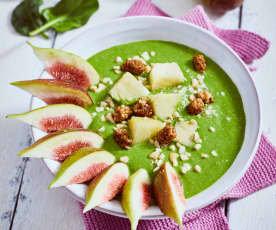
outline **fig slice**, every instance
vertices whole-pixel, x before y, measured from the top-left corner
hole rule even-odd
[[[77,184],[85,182],[90,180],[98,174],[104,169],[115,162],[115,157],[110,153],[104,150],[100,149],[96,149],[92,147],[83,147],[75,152],[71,155],[64,161],[56,174],[54,179],[49,186],[49,188],[64,186],[72,184]]]
[[[129,170],[127,165],[123,163],[116,163],[104,170],[92,180],[89,186],[88,190],[86,194],[86,200],[85,202],[86,204],[83,211],[84,213],[112,199],[120,192],[123,187],[129,176]]]
[[[182,226],[182,218],[184,214],[186,205],[186,201],[184,195],[184,193],[181,181],[177,173],[172,167],[169,162],[167,162],[161,166],[156,175],[154,179],[153,186],[154,197],[157,204],[163,213],[167,216],[171,218],[176,221],[179,226]]]
[[[62,161],[66,159],[70,155],[74,152],[83,147],[91,146],[95,148],[100,148],[103,143],[103,138],[99,135],[89,130],[81,129],[73,129],[71,130],[54,132],[45,136],[37,141],[31,146],[20,151],[18,155],[22,157],[45,158]]]
[[[34,96],[39,98],[47,104],[62,104],[62,103],[79,105],[80,106],[85,107],[94,103],[86,91],[79,87],[68,82],[61,81],[53,79],[35,79],[37,80],[32,80],[12,82],[11,84],[20,88],[30,93]]]
[[[70,104],[52,104],[54,105],[49,105],[29,111],[29,112],[18,114],[13,114],[7,115],[7,118],[11,118],[22,121],[28,124],[40,129],[45,132],[52,132],[66,129],[79,128],[88,128],[88,127],[92,120],[92,118],[88,111],[81,107],[76,105]]]
[[[45,67],[46,71],[56,79],[58,80],[67,81],[77,85],[85,89],[89,88],[93,85],[98,84],[100,79],[99,75],[92,65],[84,59],[79,56],[72,53],[61,50],[50,48],[40,48],[33,45],[29,42],[27,42],[32,48],[37,57],[41,60]]]
[[[141,168],[142,169],[137,170],[134,174],[129,177],[123,189],[121,204],[122,202],[122,207],[129,219],[131,223],[131,230],[136,230],[138,223],[139,219],[142,215],[143,212],[148,209],[151,200],[150,185],[151,181],[148,173],[145,169]]]

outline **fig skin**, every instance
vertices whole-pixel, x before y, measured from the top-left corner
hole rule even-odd
[[[210,8],[216,12],[219,13],[224,13],[237,7],[241,6],[243,4],[243,0],[204,0],[205,4]]]

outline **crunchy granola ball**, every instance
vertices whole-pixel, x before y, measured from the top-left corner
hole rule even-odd
[[[114,138],[115,140],[121,148],[126,149],[127,149],[131,146],[132,142],[133,141],[129,138],[128,131],[126,129],[120,128],[118,129],[116,129],[114,133]]]
[[[132,111],[130,107],[129,106],[121,105],[117,107],[116,107],[113,113],[112,112],[112,116],[115,122],[118,123],[128,119],[132,114]]]
[[[126,72],[129,72],[135,75],[140,75],[144,72],[146,71],[146,65],[141,62],[143,61],[137,60],[128,60],[122,64],[121,69]]]
[[[157,141],[159,142],[160,146],[166,145],[170,143],[172,140],[176,138],[176,132],[175,128],[171,125],[168,125],[163,128],[163,129],[158,132],[157,137]]]
[[[204,103],[202,99],[201,98],[197,98],[193,100],[192,100],[188,106],[187,109],[188,113],[192,115],[196,115],[200,113],[201,113],[201,112],[204,108]]]
[[[199,54],[195,55],[193,59],[193,63],[194,69],[198,72],[199,72],[203,73],[206,69],[207,65],[206,66],[206,61],[203,55],[202,54]]]
[[[201,98],[205,104],[209,104],[214,102],[214,99],[211,93],[206,90],[202,91],[204,92],[198,92],[196,95],[197,98]]]
[[[153,108],[149,100],[145,98],[141,98],[134,104],[133,109],[133,113],[135,116],[144,117],[152,117],[153,115]]]

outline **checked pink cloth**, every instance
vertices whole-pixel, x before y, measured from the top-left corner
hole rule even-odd
[[[254,160],[244,176],[234,188],[220,199],[212,204],[206,207],[183,216],[184,230],[229,230],[229,226],[220,201],[232,198],[241,198],[270,185],[276,182],[276,150],[263,134]],[[209,19],[201,6],[197,6],[179,19],[184,20],[202,27],[212,32],[225,41],[242,59],[246,63],[250,63],[254,60],[260,58],[265,54],[269,47],[269,42],[258,35],[244,30],[227,30],[216,27]],[[126,230],[130,229],[130,224],[127,219],[113,216],[94,210],[92,210],[87,213],[83,214],[83,219],[85,224],[86,230]],[[128,11],[125,16],[147,15],[169,16],[163,12],[148,0],[137,0],[134,4]],[[159,220],[141,220],[138,226],[138,230],[175,230],[180,229],[173,221],[168,218]],[[81,210],[83,209],[83,205],[79,203]]]

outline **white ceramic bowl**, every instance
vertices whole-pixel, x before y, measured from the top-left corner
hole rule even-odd
[[[193,25],[179,20],[162,17],[144,17],[133,17],[123,18],[100,25],[92,27],[88,30],[66,44],[63,49],[77,54],[85,58],[87,58],[98,52],[113,46],[134,41],[145,40],[164,40],[183,44],[196,49],[208,56],[220,66],[230,77],[237,87],[241,95],[246,116],[246,126],[244,142],[240,151],[234,162],[227,172],[215,183],[207,189],[187,200],[187,213],[205,206],[216,200],[237,183],[251,163],[260,137],[261,118],[259,101],[257,92],[253,81],[247,68],[236,54],[224,42],[202,28]],[[124,213],[119,202],[114,200],[98,207],[97,210],[114,215],[125,217]],[[82,184],[65,187],[74,195],[74,197],[83,203],[87,186]],[[144,214],[143,219],[154,219],[164,217],[159,208],[155,206],[151,206]],[[52,160],[43,160],[53,174],[58,170],[59,163]],[[35,97],[32,104],[33,108],[37,108],[45,104]],[[33,133],[35,140],[45,135],[44,133],[34,128]]]

